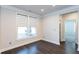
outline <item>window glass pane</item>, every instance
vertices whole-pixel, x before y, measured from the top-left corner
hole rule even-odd
[[[27,31],[27,27],[18,27],[18,39],[22,39],[27,37],[28,32]]]
[[[31,27],[31,33],[32,35],[36,35],[36,28],[35,27]]]
[[[30,30],[29,28],[28,33],[29,37],[32,36],[36,36],[37,34],[36,28],[34,27],[30,27]]]
[[[25,27],[18,27],[18,34],[26,34],[27,28]]]

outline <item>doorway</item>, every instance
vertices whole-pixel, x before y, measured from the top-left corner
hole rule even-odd
[[[75,53],[76,49],[77,39],[78,41],[77,35],[78,37],[77,32],[78,34],[77,27],[77,22],[78,16],[77,12],[71,12],[73,13],[69,13],[61,15],[61,23],[59,25],[59,29],[60,33],[59,31],[60,35],[59,33],[60,37],[60,42],[64,42],[64,47],[65,53]]]

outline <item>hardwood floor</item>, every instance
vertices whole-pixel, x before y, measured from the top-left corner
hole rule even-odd
[[[61,45],[59,46],[55,44],[47,42],[48,41],[41,41],[43,40],[36,42],[26,45],[20,47],[10,50],[3,52],[1,53],[4,54],[78,54],[79,52],[76,51],[76,47],[75,49],[72,43],[72,45],[69,43],[68,42],[66,46],[66,43],[62,42],[61,41]],[[68,45],[68,46],[67,47],[67,45]]]

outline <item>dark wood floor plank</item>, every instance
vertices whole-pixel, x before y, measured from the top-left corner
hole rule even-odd
[[[67,43],[67,45],[66,44],[65,42],[61,42],[61,45],[60,46],[52,43],[50,43],[46,41],[41,40],[27,45],[25,45],[11,50],[8,50],[8,51],[2,52],[2,54],[68,54],[69,53],[69,54],[76,54],[79,53],[79,52],[78,53],[76,48],[74,48],[74,46],[68,43]],[[72,49],[70,48],[70,45],[72,46]],[[67,45],[68,45],[68,46]]]

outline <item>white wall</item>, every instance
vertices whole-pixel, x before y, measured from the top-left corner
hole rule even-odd
[[[44,36],[43,39],[47,41],[52,43],[60,45],[58,44],[60,44],[59,39],[59,15],[53,15],[51,16],[45,17],[43,20],[43,32]]]
[[[0,25],[1,29],[0,27],[1,33],[0,43],[1,41],[0,45],[1,44],[0,48],[1,46],[0,52],[10,49],[23,45],[27,44],[40,40],[42,35],[41,32],[42,31],[41,28],[40,23],[41,25],[40,21],[41,22],[39,19],[39,17],[37,23],[37,28],[39,32],[37,36],[33,38],[29,39],[21,40],[18,41],[16,38],[17,34],[16,33],[16,13],[19,11],[19,13],[25,14],[24,13],[26,14],[32,15],[31,14],[31,13],[28,12],[27,14],[27,12],[25,13],[25,11],[21,12],[23,11],[16,10],[18,11],[14,10],[14,7],[13,10],[11,6],[11,8],[6,6],[2,6],[1,9],[1,14],[0,12],[1,20],[0,18],[1,23],[1,27]],[[33,15],[31,16],[36,16],[37,17],[36,15],[32,14]],[[11,41],[11,45],[10,43]]]

